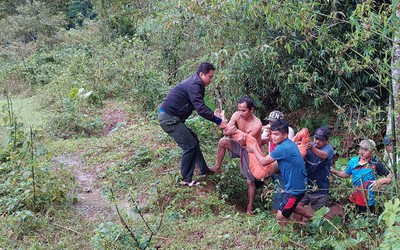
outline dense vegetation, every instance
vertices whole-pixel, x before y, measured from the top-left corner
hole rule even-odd
[[[253,96],[258,108],[256,114],[262,119],[270,110],[281,109],[294,128],[308,127],[311,131],[322,125],[329,125],[333,133],[330,142],[336,149],[337,167],[343,167],[349,156],[356,154],[355,146],[362,138],[371,138],[378,142],[378,157],[383,158],[383,137],[386,132],[389,100],[392,95],[392,72],[397,63],[392,61],[399,21],[397,1],[347,0],[318,1],[238,0],[205,1],[103,0],[40,1],[4,0],[0,2],[0,84],[3,94],[3,128],[0,153],[0,195],[1,229],[0,248],[22,248],[35,249],[54,248],[83,249],[170,248],[259,248],[352,249],[371,248],[394,249],[400,242],[400,217],[398,183],[396,179],[380,193],[376,216],[358,216],[346,200],[351,181],[333,179],[332,199],[345,205],[345,224],[341,219],[327,220],[323,217],[326,211],[320,210],[311,223],[303,227],[296,225],[280,228],[270,215],[271,191],[266,187],[258,190],[257,216],[249,217],[237,212],[245,202],[246,185],[239,173],[236,161],[226,161],[224,174],[208,178],[200,190],[177,188],[179,151],[166,134],[160,133],[156,120],[158,105],[171,87],[192,73],[201,61],[210,61],[217,66],[215,79],[207,91],[207,102],[210,107],[223,107],[229,114],[235,111],[238,98],[243,95]],[[79,155],[88,169],[95,172],[103,196],[115,203],[114,212],[122,211],[116,219],[80,222],[86,219],[72,212],[77,201],[76,178],[68,165],[54,166],[54,157],[62,155]],[[220,133],[209,123],[194,116],[187,122],[202,138],[204,151],[210,164],[214,161],[216,146]],[[112,130],[105,132],[104,109],[111,103],[117,103],[129,118],[112,126]],[[29,114],[24,117],[13,106],[14,100],[34,100],[36,105],[25,105]],[[392,164],[391,171],[397,173],[397,165]]]

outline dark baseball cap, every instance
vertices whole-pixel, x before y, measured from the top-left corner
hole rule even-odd
[[[314,138],[317,138],[321,140],[327,140],[329,138],[330,132],[328,128],[326,127],[321,127],[317,129],[314,134]]]

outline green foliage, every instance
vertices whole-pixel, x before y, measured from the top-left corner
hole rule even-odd
[[[223,170],[220,179],[217,184],[216,187],[220,194],[222,199],[226,201],[226,202],[230,204],[234,204],[242,208],[246,208],[248,201],[247,195],[242,195],[247,193],[247,186],[245,178],[240,174],[240,169],[238,160],[229,160],[225,159]]]
[[[15,1],[5,0],[0,3],[1,56],[0,87],[7,92],[39,94],[45,111],[49,106],[53,113],[47,130],[55,135],[66,138],[99,134],[102,124],[97,116],[98,106],[113,97],[127,102],[135,112],[151,113],[146,123],[125,130],[125,125],[117,128],[119,136],[113,139],[91,138],[75,144],[75,151],[95,142],[95,146],[84,152],[89,168],[97,164],[105,168],[98,177],[141,200],[147,212],[162,203],[167,203],[168,230],[163,234],[174,242],[159,240],[168,248],[198,248],[199,243],[206,248],[287,248],[356,249],[375,247],[388,248],[398,245],[398,221],[392,206],[384,208],[384,219],[379,222],[396,221],[393,225],[382,228],[375,227],[376,219],[356,217],[354,207],[346,201],[352,187],[350,179],[333,179],[331,197],[344,205],[347,217],[345,225],[335,221],[329,222],[323,219],[323,210],[317,213],[315,221],[296,232],[291,225],[282,230],[274,221],[267,221],[264,212],[252,218],[232,214],[229,209],[223,209],[225,204],[246,204],[246,185],[236,161],[225,162],[223,174],[209,180],[200,189],[182,189],[178,187],[180,150],[165,133],[143,130],[156,124],[155,112],[169,88],[193,73],[200,61],[209,61],[218,66],[214,80],[207,90],[207,105],[213,108],[221,105],[229,114],[236,110],[237,98],[245,94],[254,97],[260,118],[273,109],[283,110],[294,127],[307,127],[311,130],[325,124],[335,129],[331,141],[343,162],[336,162],[337,167],[344,168],[347,157],[354,154],[357,143],[367,137],[379,141],[385,129],[386,109],[389,93],[387,87],[392,81],[391,70],[394,34],[398,29],[397,2],[377,1],[253,1],[244,0],[200,1],[129,1]],[[69,176],[62,167],[55,172],[44,147],[32,145],[43,134],[25,132],[19,122],[4,126],[1,154],[2,198],[1,209],[18,213],[18,209],[47,210],[54,200],[61,203],[69,201]],[[194,115],[186,122],[199,136],[206,157],[215,160],[216,140],[221,134],[214,124]],[[102,224],[94,240],[98,248],[123,248],[130,243],[127,233],[114,224]],[[30,230],[29,225],[35,226],[34,215],[22,211],[15,223],[26,221],[21,228]],[[398,194],[386,193],[377,198],[380,204]],[[272,194],[264,189],[263,200],[269,206]],[[161,198],[147,194],[154,188],[162,190]],[[75,28],[66,30],[68,18],[75,24]],[[209,191],[215,180],[216,194]],[[218,232],[208,234],[210,226]],[[14,120],[9,113],[6,123]],[[278,240],[270,235],[283,235]],[[31,248],[41,248],[37,242]],[[120,136],[124,132],[133,136]],[[188,233],[176,238],[183,231]]]
[[[63,169],[54,170],[49,161],[50,157],[43,145],[34,145],[36,141],[40,142],[42,136],[40,131],[35,131],[31,128],[29,133],[24,132],[23,125],[17,122],[17,118],[14,113],[11,99],[7,98],[8,102],[4,109],[6,112],[3,117],[4,124],[3,127],[7,132],[6,136],[3,141],[1,151],[0,168],[1,178],[0,191],[2,198],[0,202],[0,210],[6,213],[13,213],[18,211],[27,209],[33,211],[45,211],[54,204],[60,204],[72,201],[71,193],[73,186],[73,178]]]
[[[385,225],[381,225],[386,229],[383,237],[382,244],[379,246],[383,249],[395,249],[394,246],[398,246],[400,242],[400,204],[400,199],[396,198],[385,202],[385,209],[383,213],[379,217],[379,223]]]
[[[186,120],[185,125],[192,129],[194,131],[195,131],[198,136],[201,140],[214,139],[218,138],[222,133],[221,133],[219,128],[214,123],[207,120],[198,115],[195,115]]]
[[[91,105],[91,100],[96,100],[92,98],[92,91],[85,92],[84,88],[73,88],[63,100],[62,109],[51,115],[48,120],[48,130],[52,135],[63,138],[67,138],[77,136],[92,136],[100,134],[102,129],[102,122],[100,118],[96,117],[92,117],[85,113]]]
[[[17,7],[17,13],[0,20],[0,26],[3,32],[1,43],[11,50],[10,52],[15,51],[14,46],[19,50],[27,49],[26,45],[33,42],[43,43],[43,45],[52,46],[56,40],[56,34],[66,23],[64,16],[57,13],[53,13],[43,2],[35,1],[30,4],[24,4]]]
[[[70,22],[68,26],[70,28],[74,28],[77,26],[82,26],[83,24],[84,18],[92,19],[96,17],[96,14],[93,9],[93,4],[89,1],[80,0],[78,1],[70,1],[69,5],[68,6],[67,15],[70,19]]]
[[[122,225],[111,222],[102,223],[94,230],[95,234],[92,239],[95,248],[98,249],[137,249],[134,240],[130,237],[129,232],[125,231]]]

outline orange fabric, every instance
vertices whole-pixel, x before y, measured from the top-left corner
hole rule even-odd
[[[258,160],[255,154],[253,153],[248,153],[249,163],[249,167],[250,171],[255,178],[261,180],[262,180],[267,177],[272,176],[275,172],[272,171],[272,164],[266,165],[268,166],[263,166]],[[229,137],[237,141],[241,139],[245,136],[245,143],[246,145],[251,144],[256,144],[257,146],[257,151],[262,154],[262,152],[256,139],[250,135],[246,134],[242,131],[241,130],[237,130],[237,132]]]
[[[310,134],[308,128],[302,128],[292,139],[292,141],[296,143],[298,146],[300,152],[303,157],[304,158],[307,152],[306,144],[310,142]]]
[[[254,153],[248,153],[249,163],[249,169],[252,174],[256,179],[263,180],[267,177],[271,176],[280,170],[272,167],[273,163],[266,166],[263,166],[258,160]],[[304,128],[298,132],[292,139],[295,143],[299,142],[298,147],[303,158],[307,152],[306,145],[310,140],[310,136],[308,128]],[[230,136],[233,139],[237,141],[241,139],[245,136],[245,145],[252,144],[256,144],[257,146],[256,148],[259,153],[263,154],[256,139],[250,135],[246,134],[242,131],[238,129],[236,133]]]

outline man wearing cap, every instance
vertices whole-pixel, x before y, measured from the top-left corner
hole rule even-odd
[[[277,146],[272,143],[269,135],[266,131],[268,131],[270,127],[276,120],[280,119],[280,120],[284,119],[284,114],[280,111],[275,110],[275,111],[270,112],[270,113],[264,120],[268,121],[269,124],[263,126],[263,131],[262,142],[263,146],[264,144],[268,144],[268,152],[272,152],[274,150],[273,149]],[[291,139],[295,136],[294,131],[289,125],[289,129],[288,138]]]
[[[359,156],[351,158],[345,171],[339,171],[331,167],[331,173],[342,178],[348,178],[352,176],[354,191],[349,198],[351,202],[355,203],[359,212],[363,213],[368,210],[372,213],[374,213],[375,195],[374,190],[378,189],[383,184],[389,184],[391,181],[391,174],[384,166],[382,162],[379,162],[377,158],[373,156],[376,145],[374,141],[370,139],[367,139],[360,142]],[[376,179],[375,175],[383,176],[382,178]]]
[[[390,135],[385,135],[384,140],[385,145],[385,149],[386,149],[384,153],[384,162],[388,164],[388,166],[392,166],[393,158],[393,142],[391,137],[390,139]]]
[[[314,212],[324,206],[328,208],[330,204],[329,197],[329,193],[330,183],[329,179],[330,175],[330,167],[331,167],[334,155],[334,149],[328,142],[330,132],[327,127],[319,127],[314,134],[314,142],[306,144],[307,152],[305,157],[306,163],[306,168],[308,181],[308,185],[312,189],[308,190],[298,206],[303,206],[310,204]],[[303,220],[298,215],[297,220]]]

